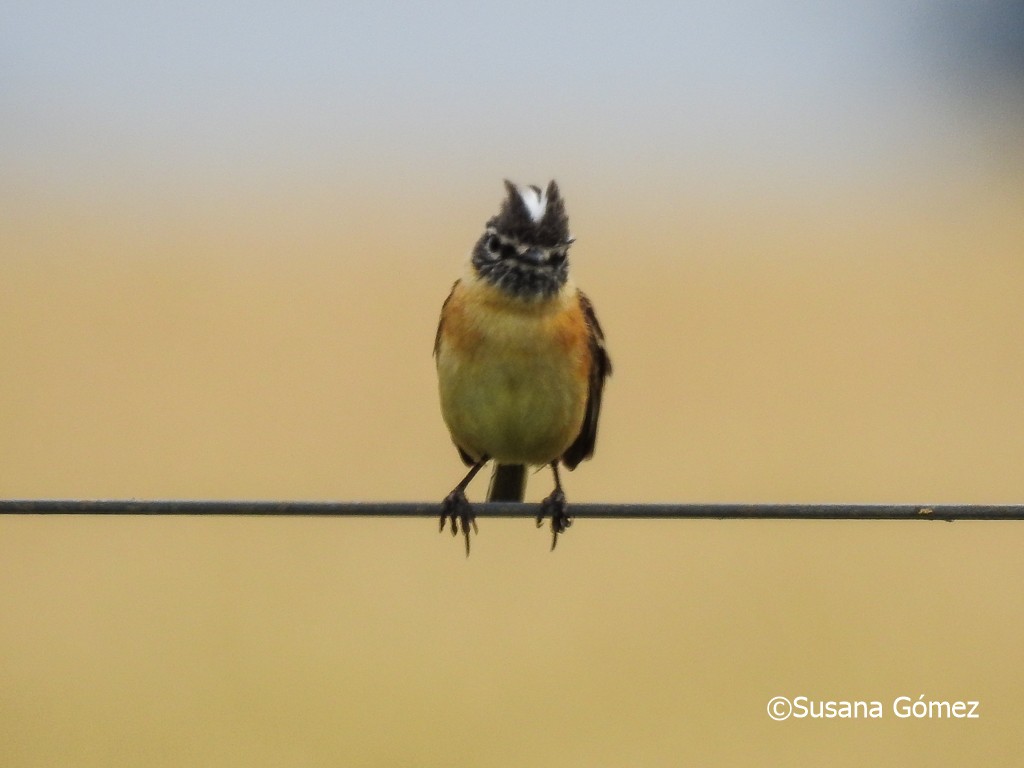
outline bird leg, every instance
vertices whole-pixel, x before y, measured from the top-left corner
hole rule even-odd
[[[559,534],[564,532],[572,523],[572,518],[566,513],[566,499],[561,486],[557,459],[550,464],[554,475],[555,487],[551,494],[543,500],[536,520],[538,528],[543,524],[543,520],[546,516],[551,518],[551,529],[553,535],[551,549],[555,548]]]
[[[470,554],[470,527],[475,534],[477,530],[474,514],[465,494],[465,490],[478,472],[489,461],[489,457],[485,455],[473,465],[460,483],[442,500],[439,532],[444,530],[446,521],[450,521],[452,535],[456,536],[459,532],[459,522],[465,538],[466,556]]]

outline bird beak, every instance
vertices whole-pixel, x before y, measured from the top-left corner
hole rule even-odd
[[[539,266],[547,262],[548,258],[546,253],[543,249],[537,248],[530,248],[519,257],[524,261],[535,266]]]

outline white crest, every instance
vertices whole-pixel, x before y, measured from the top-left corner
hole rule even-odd
[[[528,186],[517,186],[517,190],[530,216],[535,223],[539,223],[542,219],[546,210],[547,200],[546,193],[540,192],[535,188]]]

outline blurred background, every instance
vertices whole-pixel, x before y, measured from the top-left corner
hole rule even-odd
[[[597,305],[614,363],[596,457],[565,478],[569,501],[1024,503],[1024,4],[1019,2],[709,3],[467,3],[133,4],[14,1],[0,16],[0,497],[440,500],[464,473],[439,416],[431,351],[439,307],[509,179],[537,185],[558,178],[575,233],[573,275]],[[578,521],[556,550],[528,520],[482,520],[471,558],[430,520],[4,519],[0,532],[0,764],[14,766],[361,766],[996,765],[1019,757],[1024,706],[1024,528],[1021,523]],[[774,695],[883,701],[884,720],[771,722],[764,708]],[[980,701],[979,720],[897,720],[890,703],[898,696]],[[543,473],[531,480],[530,499],[549,492]]]

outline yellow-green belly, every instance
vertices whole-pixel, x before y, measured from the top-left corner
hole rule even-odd
[[[566,336],[552,331],[557,318],[542,315],[537,317],[517,313],[509,316],[488,316],[486,322],[472,324],[479,330],[470,343],[442,336],[437,359],[442,414],[455,443],[476,459],[486,455],[502,463],[545,464],[559,458],[578,435],[583,421],[587,392],[587,378],[583,374],[580,356],[586,348],[584,338],[577,344],[566,344]]]

